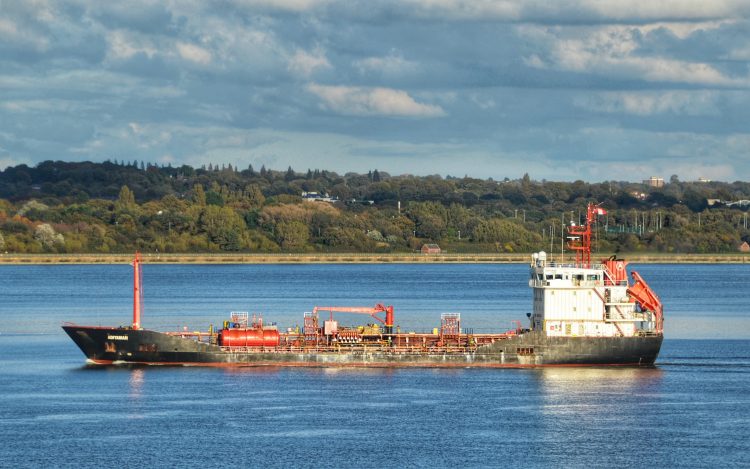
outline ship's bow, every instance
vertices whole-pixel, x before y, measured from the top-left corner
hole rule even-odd
[[[65,324],[62,328],[81,350],[90,362],[101,364],[110,364],[115,358],[114,349],[108,351],[108,344],[117,339],[122,339],[127,340],[128,334],[128,330],[124,329],[73,325],[71,324]]]

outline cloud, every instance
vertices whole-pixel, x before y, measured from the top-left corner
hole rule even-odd
[[[614,173],[635,180],[665,171],[678,162],[694,173],[710,165],[733,168],[736,174],[748,174],[750,163],[747,123],[750,118],[750,2],[733,0],[492,0],[223,0],[218,2],[138,0],[126,5],[85,0],[64,3],[41,0],[3,3],[0,21],[0,156],[20,161],[122,158],[202,164],[244,161],[282,168],[304,166],[311,161],[336,171],[365,170],[376,164],[389,172],[430,172],[498,177],[522,175],[526,171],[537,178],[610,179]],[[631,172],[617,170],[626,160]]]
[[[50,41],[45,37],[35,34],[25,28],[21,28],[14,22],[9,19],[4,18],[0,18],[0,35],[3,39],[2,42],[14,44],[17,46],[27,47],[38,52],[46,51],[50,45]]]
[[[577,97],[573,102],[577,107],[598,112],[613,113],[623,113],[641,116],[649,116],[657,114],[667,114],[689,116],[720,116],[720,110],[717,102],[719,94],[714,91],[634,91],[632,92],[607,92],[595,94],[588,94]]]
[[[335,2],[332,0],[232,0],[231,2],[238,8],[256,11],[259,10],[264,11],[285,11],[297,13],[305,12],[319,8]]]
[[[212,56],[209,51],[197,45],[183,42],[177,42],[176,47],[179,54],[183,59],[202,65],[206,65],[211,62]]]
[[[83,5],[88,16],[109,28],[116,29],[124,29],[149,33],[155,33],[162,32],[170,28],[174,19],[172,10],[175,6],[170,7],[167,2],[156,0],[131,0],[127,2],[89,2]]]
[[[393,49],[390,54],[386,56],[374,57],[369,57],[354,61],[354,66],[358,69],[361,74],[376,73],[388,76],[399,76],[414,73],[419,68],[417,63],[405,59]]]
[[[318,69],[322,69],[331,68],[331,65],[325,56],[325,52],[319,47],[317,47],[310,53],[300,49],[297,49],[293,55],[289,59],[288,66],[289,70],[302,75],[308,77]]]
[[[750,14],[750,5],[744,0],[718,0],[714,1],[694,0],[666,0],[654,1],[632,0],[528,0],[524,1],[502,0],[401,0],[389,4],[389,7],[403,13],[411,12],[416,17],[459,20],[467,20],[543,23],[576,23],[574,24],[611,22],[622,23],[632,23],[666,21],[691,21],[736,18]]]
[[[745,44],[737,46],[733,46],[731,51],[726,54],[726,57],[731,60],[742,61],[750,61],[750,42],[745,43]]]
[[[310,84],[307,89],[322,99],[325,107],[335,112],[347,115],[370,116],[432,117],[443,117],[447,114],[440,106],[418,103],[404,91],[385,88],[373,88],[338,86],[327,86],[315,84]]]
[[[475,93],[469,94],[469,100],[482,110],[488,110],[496,108],[496,103],[494,99],[482,96]]]
[[[109,47],[109,55],[116,59],[125,59],[130,58],[137,54],[145,54],[148,58],[152,58],[158,53],[157,46],[147,39],[136,37],[123,30],[116,30],[110,32],[107,36],[107,40]]]
[[[529,26],[519,29],[520,33],[543,44],[546,52],[531,54],[524,58],[524,63],[530,67],[543,69],[547,68],[580,73],[589,73],[614,78],[618,80],[640,80],[648,82],[663,82],[724,87],[750,87],[750,78],[746,73],[741,76],[730,76],[709,63],[701,62],[690,62],[658,55],[644,55],[641,50],[643,39],[641,29],[633,27],[615,25],[589,28],[585,28],[586,35],[580,34],[570,37],[573,32],[569,30],[543,28],[535,26]]]

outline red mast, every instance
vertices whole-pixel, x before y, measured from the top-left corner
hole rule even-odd
[[[134,260],[132,264],[134,268],[134,286],[133,309],[133,321],[132,328],[137,330],[141,328],[141,301],[142,295],[141,264],[140,253],[136,251]]]
[[[578,225],[572,224],[568,228],[568,248],[576,253],[576,264],[586,268],[591,267],[591,243],[592,227],[596,220],[596,215],[605,215],[606,211],[602,208],[589,202],[587,209],[586,221],[585,225]]]

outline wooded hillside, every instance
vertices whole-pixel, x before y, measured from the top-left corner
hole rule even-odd
[[[327,170],[284,171],[212,165],[206,168],[160,166],[134,162],[75,163],[47,161],[35,167],[20,165],[0,172],[0,250],[7,252],[128,252],[137,249],[148,252],[213,252],[217,251],[278,252],[408,252],[431,241],[452,252],[526,252],[559,249],[561,224],[580,223],[588,201],[601,202],[608,212],[597,228],[598,248],[604,252],[635,251],[705,253],[737,251],[741,242],[750,240],[744,200],[750,199],[749,182],[682,182],[674,175],[661,189],[638,183],[610,181],[600,183],[533,181],[528,175],[518,180],[499,181],[460,177],[392,175],[374,170],[367,174],[339,174]],[[302,199],[302,192],[326,194],[339,200],[334,203]]]

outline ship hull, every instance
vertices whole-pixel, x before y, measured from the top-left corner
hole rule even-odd
[[[631,337],[550,337],[538,332],[527,332],[499,340],[491,344],[466,349],[392,349],[381,347],[342,347],[336,350],[322,350],[282,348],[228,349],[187,338],[144,329],[116,328],[67,325],[62,328],[80,348],[91,364],[102,365],[168,365],[235,366],[386,367],[532,367],[557,366],[650,366],[654,364],[662,343],[662,335]]]

